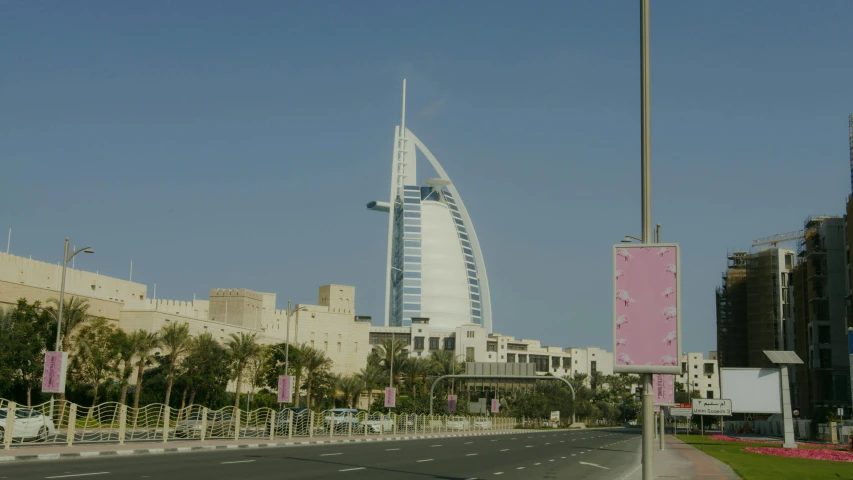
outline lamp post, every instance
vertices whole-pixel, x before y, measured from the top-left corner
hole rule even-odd
[[[60,341],[61,337],[61,327],[64,301],[64,297],[66,277],[67,263],[79,253],[83,252],[89,254],[95,253],[91,247],[85,247],[77,250],[69,254],[69,249],[70,243],[68,238],[65,238],[64,251],[62,269],[62,273],[57,321],[56,348],[57,352],[61,351],[61,345]]]
[[[289,360],[290,330],[290,320],[293,312],[295,312],[291,308],[291,303],[292,302],[288,301],[286,333],[285,358],[285,375],[289,375]],[[307,311],[306,307],[299,306],[295,311]],[[297,342],[298,340],[298,330],[297,331]],[[296,327],[298,328],[298,322]]]

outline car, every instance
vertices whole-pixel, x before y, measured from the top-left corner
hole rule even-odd
[[[327,411],[324,417],[324,425],[329,426],[333,420],[335,425],[345,425],[348,423],[352,423],[353,427],[357,427],[359,423],[358,416],[358,410],[354,409],[338,408]]]
[[[212,411],[208,411],[207,416],[207,422],[205,437],[209,437],[213,435],[220,436],[230,437],[234,435],[234,420],[231,414],[227,413]],[[175,436],[183,438],[201,436],[203,414],[200,412],[194,412],[189,414],[187,418],[177,423],[175,427]]]
[[[12,440],[24,441],[27,440],[34,440],[43,442],[56,433],[55,427],[51,418],[35,410],[24,408],[15,408],[15,418],[12,435]],[[0,410],[0,444],[5,440],[5,433],[8,411],[5,407]]]
[[[469,421],[466,417],[456,416],[448,419],[446,423],[447,429],[451,430],[466,430],[469,426]]]
[[[367,420],[361,423],[363,430],[367,429],[367,433],[384,433],[393,431],[394,422],[389,415],[372,414],[367,417]]]
[[[479,418],[474,420],[473,424],[473,428],[476,429],[486,430],[492,428],[492,421],[487,418]]]

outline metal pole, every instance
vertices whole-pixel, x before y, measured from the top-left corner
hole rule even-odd
[[[62,273],[58,311],[57,323],[56,346],[56,350],[57,352],[61,351],[60,335],[61,329],[64,299],[66,276],[66,268],[68,259],[69,239],[66,237],[64,245],[64,252],[62,266]]]
[[[659,445],[661,451],[665,450],[665,442],[664,438],[665,432],[665,414],[663,406],[661,406],[659,414],[660,418],[660,434],[659,432],[660,447]]]
[[[651,179],[651,146],[650,123],[650,69],[649,46],[649,0],[640,0],[641,29],[641,181],[642,233],[643,243],[649,243],[652,239]]]
[[[12,228],[9,229],[7,244],[6,254],[9,254],[11,241]]]
[[[288,300],[286,327],[286,336],[285,357],[286,355],[285,364],[285,375],[289,375],[289,354],[290,334],[289,336],[290,329],[291,307],[291,301]]]
[[[653,385],[652,378],[652,374],[643,374],[643,390],[642,409],[643,413],[642,418],[642,476],[643,480],[653,480],[654,431],[655,429],[653,408],[654,398],[652,392]]]

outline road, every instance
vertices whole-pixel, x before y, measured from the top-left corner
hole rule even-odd
[[[180,453],[50,461],[17,462],[0,467],[0,479],[135,479],[180,480],[199,478],[206,480],[263,479],[284,478],[290,479],[381,480],[420,479],[466,480],[471,479],[619,479],[636,470],[640,456],[640,432],[635,430],[595,430],[536,432],[521,430],[516,433],[490,436],[465,437],[275,448],[220,450],[214,452]]]

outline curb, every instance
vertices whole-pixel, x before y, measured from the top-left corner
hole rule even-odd
[[[514,430],[508,431],[428,435],[409,435],[390,437],[373,437],[351,438],[336,440],[308,440],[296,441],[255,443],[241,443],[221,445],[206,445],[187,447],[170,447],[139,449],[121,449],[64,453],[30,454],[11,456],[0,456],[0,464],[21,461],[31,461],[62,460],[106,456],[119,456],[153,454],[180,453],[222,450],[311,446],[333,444],[415,440],[466,437],[505,435],[511,434],[534,433],[538,434],[567,431],[572,431],[567,429],[552,429],[543,431],[529,430]]]

